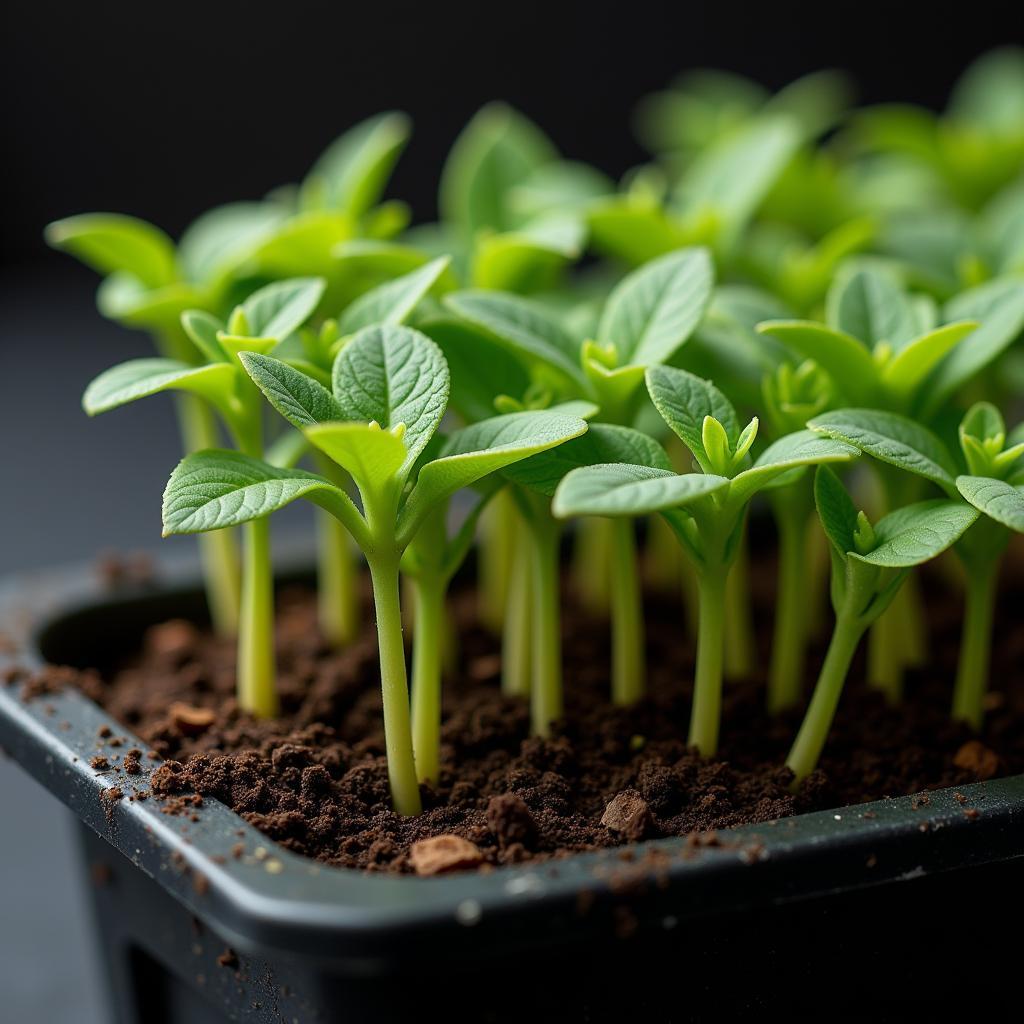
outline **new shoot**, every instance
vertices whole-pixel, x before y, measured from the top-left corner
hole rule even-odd
[[[254,352],[241,356],[245,369],[269,402],[315,446],[351,476],[359,492],[360,510],[343,488],[312,472],[274,466],[248,456],[222,451],[206,451],[186,458],[173,473],[165,494],[164,517],[166,533],[198,532],[258,521],[300,497],[314,502],[338,518],[362,551],[369,566],[376,612],[388,773],[395,810],[402,814],[418,814],[421,804],[413,746],[400,600],[399,572],[402,555],[432,512],[458,490],[514,462],[586,431],[586,423],[577,417],[532,413],[511,424],[503,423],[479,434],[488,447],[432,458],[424,453],[446,410],[449,388],[448,366],[436,345],[418,331],[402,326],[366,327],[339,351],[333,366],[331,390],[282,361]]]
[[[822,465],[815,474],[815,502],[830,546],[832,561],[831,595],[836,621],[829,647],[804,720],[785,763],[794,772],[796,786],[815,769],[826,741],[853,657],[866,629],[890,606],[912,567],[932,559],[950,547],[977,520],[978,512],[963,501],[936,499],[912,504],[891,512],[873,525],[863,511],[857,511],[843,484],[832,470]]]
[[[848,461],[858,455],[856,448],[802,431],[782,437],[754,459],[749,455],[759,429],[756,417],[741,429],[735,410],[726,397],[711,383],[679,369],[657,367],[647,370],[647,387],[657,410],[690,451],[702,472],[677,474],[668,469],[636,465],[596,465],[570,473],[556,492],[554,510],[559,517],[586,515],[629,517],[661,513],[668,521],[698,577],[699,607],[696,677],[688,742],[707,757],[717,751],[720,722],[726,615],[726,582],[741,540],[747,507],[756,493],[817,463]]]

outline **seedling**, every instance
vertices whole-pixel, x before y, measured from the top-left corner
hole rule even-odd
[[[912,297],[899,288],[887,274],[862,269],[833,284],[827,299],[827,323],[804,321],[768,321],[757,328],[802,356],[815,361],[828,377],[836,401],[906,413],[925,403],[932,375],[939,372],[960,345],[976,352],[986,341],[977,321],[964,319],[937,326],[937,309],[931,301]],[[923,624],[915,592],[908,590],[874,632],[871,653],[871,680],[896,700],[901,689],[904,665],[922,662],[925,648]],[[895,509],[913,498],[904,474],[881,473],[886,506]]]
[[[754,461],[749,454],[759,430],[756,417],[743,428],[731,403],[713,384],[679,369],[654,366],[646,374],[648,392],[662,418],[690,450],[701,472],[677,475],[669,469],[635,465],[597,465],[570,473],[556,492],[554,511],[557,516],[592,515],[627,517],[656,513],[664,514],[698,575],[700,610],[694,700],[688,741],[708,757],[716,753],[719,735],[726,608],[726,581],[738,550],[748,505],[756,493],[817,463],[849,461],[858,454],[856,447],[802,431],[779,438]]]
[[[515,296],[481,292],[456,293],[445,300],[451,309],[481,333],[482,337],[510,352],[542,386],[560,398],[595,402],[600,422],[624,426],[635,421],[645,367],[664,363],[685,343],[701,319],[710,296],[713,273],[707,252],[701,249],[687,249],[664,256],[627,275],[610,294],[598,326],[596,340],[578,341],[541,308]],[[631,701],[644,692],[645,676],[641,597],[633,529],[629,523],[613,524],[607,546],[609,556],[603,565],[611,597],[613,661],[612,693],[617,701]]]
[[[963,501],[939,499],[915,503],[889,513],[873,525],[863,511],[859,512],[833,470],[821,465],[815,476],[815,503],[831,548],[832,566],[831,595],[836,621],[830,644],[806,715],[786,761],[798,784],[815,769],[831,727],[852,658],[866,629],[891,605],[910,568],[930,560],[951,546],[977,520],[978,512]]]
[[[448,283],[450,259],[440,257],[366,291],[351,303],[335,318],[326,320],[316,329],[306,329],[293,336],[289,351],[278,350],[276,356],[329,388],[333,363],[339,351],[358,330],[374,324],[400,324],[408,321],[431,290]],[[359,627],[357,582],[350,536],[336,517],[318,509],[319,544],[318,549],[318,604],[320,628],[325,637],[339,646],[346,646],[354,640]],[[270,460],[276,464],[295,463],[311,447],[301,433],[293,431],[277,445],[278,452],[288,452]],[[348,478],[329,458],[314,447],[312,453],[317,471],[339,486],[345,486]]]
[[[313,444],[352,477],[359,492],[362,512],[343,489],[321,476],[297,469],[279,468],[241,454],[212,450],[187,457],[172,474],[164,498],[164,525],[166,534],[193,533],[259,521],[300,497],[311,500],[337,517],[364,553],[370,570],[376,611],[389,778],[395,809],[402,814],[419,813],[420,800],[411,726],[399,591],[399,561],[429,516],[455,492],[500,469],[586,431],[584,420],[555,413],[538,413],[476,425],[453,453],[420,461],[448,406],[449,376],[445,359],[435,344],[415,330],[401,326],[364,327],[337,355],[332,370],[332,390],[275,358],[250,351],[240,357],[247,372],[269,402]]]
[[[586,436],[505,470],[505,476],[518,486],[512,491],[526,525],[523,535],[529,549],[529,603],[533,613],[513,620],[523,635],[507,635],[506,652],[529,644],[533,652],[532,661],[516,660],[522,671],[532,671],[531,681],[512,685],[513,690],[530,694],[533,732],[543,736],[550,735],[551,724],[562,717],[563,708],[560,625],[559,551],[560,524],[552,514],[552,500],[563,477],[580,467],[613,462],[635,464],[668,472],[668,459],[662,447],[654,440],[631,428],[605,424],[593,424]],[[619,704],[631,704],[643,694],[643,678],[634,671],[625,671],[624,665],[634,668],[642,660],[642,635],[640,621],[632,616],[639,594],[638,567],[634,559],[616,561],[616,568],[623,574],[615,580],[625,597],[617,608],[620,623],[613,663],[613,699]]]
[[[220,416],[238,450],[251,459],[264,456],[262,399],[244,371],[238,355],[243,349],[276,350],[312,315],[323,294],[324,282],[318,279],[298,279],[277,283],[258,290],[233,311],[226,325],[209,315],[194,310],[181,315],[184,328],[207,362],[199,367],[171,359],[142,359],[125,362],[103,373],[88,386],[82,402],[91,416],[164,391],[175,391],[197,396]],[[266,521],[254,521],[246,527],[238,638],[238,698],[241,709],[260,716],[273,717],[278,711],[273,650],[273,597],[269,531]]]
[[[384,237],[405,225],[396,207],[376,206],[409,135],[408,118],[393,112],[373,117],[342,135],[313,166],[296,198],[279,191],[261,202],[238,202],[215,208],[198,218],[183,234],[177,246],[160,228],[134,217],[103,213],[82,214],[51,223],[45,231],[48,244],[70,253],[104,276],[97,298],[100,313],[129,327],[149,331],[159,357],[200,367],[209,358],[183,328],[182,313],[199,310],[219,318],[228,316],[238,299],[260,282],[323,275],[335,297],[331,306],[351,294],[351,279],[365,269],[365,258],[336,260],[334,248],[357,237]],[[237,632],[241,597],[238,551],[230,532],[220,532],[200,538],[209,608],[216,628],[225,635]],[[217,426],[209,405],[183,389],[177,403],[183,447],[187,453],[219,444]]]
[[[989,403],[978,403],[967,412],[958,429],[962,459],[960,467],[940,438],[919,423],[898,415],[858,409],[840,410],[810,420],[812,430],[850,443],[872,457],[935,485],[952,499],[965,499],[984,516],[955,546],[967,572],[966,609],[953,704],[953,715],[980,729],[987,686],[996,588],[1000,560],[1012,530],[1024,531],[1024,427],[1019,427],[1008,437],[1001,413]]]

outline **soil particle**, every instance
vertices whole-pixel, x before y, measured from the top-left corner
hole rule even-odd
[[[104,772],[110,770],[111,766],[107,757],[100,755],[95,755],[89,760],[90,767],[99,772]]]
[[[972,773],[978,780],[986,780],[995,776],[1000,771],[1000,763],[998,755],[993,751],[977,740],[971,740],[961,746],[955,755],[953,761],[956,766]]]
[[[436,836],[413,843],[409,853],[409,860],[415,872],[421,876],[430,876],[476,866],[483,860],[481,852],[474,844],[456,834]]]
[[[492,797],[487,805],[486,814],[487,826],[502,848],[508,848],[516,844],[524,848],[530,848],[537,840],[537,825],[527,803],[520,797],[509,792]]]
[[[216,719],[216,714],[212,708],[198,708],[180,701],[172,703],[169,712],[171,723],[182,735],[189,736],[199,735],[211,726]]]
[[[651,814],[647,803],[637,790],[624,790],[615,796],[608,804],[601,819],[601,824],[613,831],[621,834],[632,841],[641,840],[651,825]]]
[[[424,813],[410,819],[390,810],[372,609],[364,605],[365,631],[351,647],[334,652],[317,631],[315,602],[301,589],[281,593],[276,635],[282,715],[276,720],[256,720],[242,713],[234,700],[234,646],[180,620],[148,630],[137,653],[99,674],[51,667],[25,688],[38,696],[75,682],[164,761],[151,775],[152,792],[168,813],[192,817],[204,799],[220,800],[279,845],[329,864],[371,871],[414,872],[411,848],[427,839],[455,836],[477,851],[471,862],[479,869],[629,844],[630,834],[601,824],[612,802],[627,792],[647,806],[644,838],[690,836],[692,857],[734,825],[769,822],[799,813],[976,782],[986,772],[1024,772],[1024,633],[1013,614],[1024,594],[1010,589],[999,603],[992,677],[1000,692],[979,735],[949,717],[961,612],[956,595],[943,594],[944,580],[929,577],[932,666],[907,673],[905,702],[890,708],[880,692],[864,685],[863,655],[855,662],[820,767],[794,794],[784,761],[802,712],[772,718],[765,713],[763,676],[727,683],[723,697],[722,745],[715,758],[703,758],[685,744],[692,694],[693,648],[682,626],[684,610],[669,598],[645,595],[650,694],[629,709],[608,702],[609,630],[586,616],[568,594],[562,611],[566,714],[549,739],[530,737],[527,703],[503,696],[498,686],[500,641],[476,625],[474,594],[458,590],[451,601],[462,670],[445,682],[440,776],[436,785],[422,788]],[[773,580],[752,574],[761,652],[769,648]],[[197,730],[169,710],[178,702],[210,723]],[[824,656],[821,642],[810,654],[809,679]]]
[[[237,953],[229,947],[226,947],[222,953],[217,958],[217,962],[219,966],[232,970],[237,971],[240,963]]]

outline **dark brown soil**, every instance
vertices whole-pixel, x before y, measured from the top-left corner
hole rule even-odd
[[[764,684],[760,677],[727,685],[720,755],[707,761],[686,748],[693,651],[676,602],[647,595],[650,698],[629,710],[607,704],[608,629],[586,618],[567,594],[564,610],[566,718],[550,741],[529,737],[526,704],[502,697],[497,686],[499,643],[475,624],[473,594],[462,590],[452,602],[460,639],[459,676],[446,682],[442,780],[436,791],[424,791],[424,814],[404,819],[390,811],[372,627],[349,650],[331,652],[318,636],[310,594],[299,590],[282,593],[277,633],[283,718],[268,723],[242,716],[234,703],[234,650],[182,620],[157,626],[146,635],[144,650],[106,681],[85,673],[84,688],[166,763],[154,773],[151,790],[169,812],[193,816],[204,798],[218,798],[283,846],[327,863],[370,870],[413,871],[410,848],[417,841],[454,834],[480,851],[467,860],[465,843],[419,849],[422,864],[438,853],[484,866],[551,857],[654,837],[699,833],[892,795],[909,794],[1024,770],[1024,629],[1018,621],[1024,590],[1004,591],[986,728],[980,739],[948,717],[961,614],[955,594],[937,575],[928,582],[933,665],[907,679],[907,700],[895,709],[861,684],[862,668],[855,666],[820,769],[794,796],[783,761],[800,716],[772,720],[763,711]],[[761,631],[767,632],[771,576],[754,589]],[[119,771],[150,771],[138,749],[113,758]],[[131,741],[114,736],[97,738],[98,771],[111,743]],[[37,696],[47,689],[37,681],[26,689]],[[73,674],[60,669],[61,685]]]

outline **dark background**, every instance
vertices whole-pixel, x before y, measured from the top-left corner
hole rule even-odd
[[[686,68],[711,66],[742,72],[773,88],[820,67],[844,67],[859,81],[861,101],[908,100],[940,108],[961,68],[986,49],[1024,37],[1022,19],[996,3],[647,3],[398,3],[231,2],[42,2],[6,4],[0,39],[0,86],[5,175],[0,287],[0,573],[94,557],[102,549],[158,546],[159,494],[178,453],[169,402],[159,399],[89,422],[77,405],[84,384],[106,366],[145,351],[145,341],[101,320],[93,309],[94,276],[42,244],[41,229],[48,220],[82,211],[109,210],[140,215],[176,234],[206,206],[261,195],[273,186],[299,179],[324,146],[352,122],[383,109],[402,108],[414,117],[415,133],[394,180],[393,193],[411,201],[418,221],[432,218],[440,162],[462,124],[486,100],[504,98],[536,120],[567,154],[617,175],[644,157],[629,128],[635,101]],[[70,827],[55,805],[11,766],[0,762],[0,812],[19,826],[0,832],[0,1018],[44,1024],[90,1024],[107,1020],[96,980]]]

